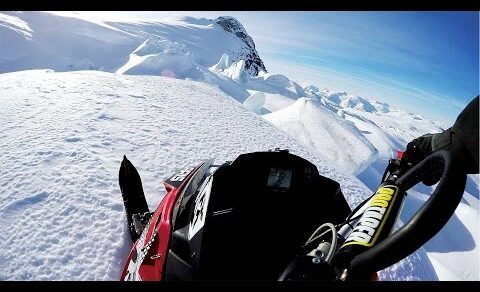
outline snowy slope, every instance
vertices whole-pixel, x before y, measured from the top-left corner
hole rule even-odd
[[[242,152],[272,149],[276,147],[287,148],[313,162],[323,174],[340,182],[349,202],[353,206],[369,195],[369,191],[356,178],[338,173],[314,153],[274,127],[257,115],[248,111],[240,104],[212,86],[201,83],[161,77],[141,76],[126,76],[90,71],[65,73],[38,70],[0,74],[0,142],[2,170],[0,174],[0,219],[3,231],[0,235],[0,280],[79,280],[114,280],[118,278],[130,245],[117,178],[120,162],[124,153],[137,166],[141,175],[149,206],[154,209],[165,192],[160,181],[178,168],[212,157],[219,162],[234,158]]]
[[[376,149],[354,125],[325,108],[321,103],[311,98],[300,98],[290,106],[272,113],[265,115],[264,118],[280,129],[292,134],[297,140],[301,141],[315,149],[322,149],[317,153],[347,173],[351,172],[356,174],[362,171],[375,160],[378,152]]]
[[[2,42],[0,46],[0,73],[27,69],[46,68],[62,71],[93,69],[98,70],[113,71],[128,60],[128,55],[141,43],[141,39],[137,37],[104,24],[93,23],[76,18],[56,16],[49,13],[35,12],[6,12],[0,14],[0,34]]]
[[[5,46],[3,54],[9,61],[0,63],[0,72],[13,71],[32,68],[48,68],[57,71],[64,71],[90,69],[106,71],[129,75],[157,75],[180,79],[199,81],[213,85],[240,102],[253,112],[264,115],[307,95],[301,86],[284,75],[267,73],[265,67],[256,50],[253,40],[238,21],[230,17],[221,17],[213,20],[183,17],[155,22],[141,22],[127,23],[94,21],[39,12],[9,12],[0,17],[0,23],[6,25],[9,34],[14,34],[16,42],[12,42]],[[366,155],[359,157],[359,162],[352,159],[343,159],[340,168],[358,171],[376,157],[373,149],[370,156]],[[328,152],[332,158],[345,156],[343,151],[356,152],[353,147],[340,147]],[[302,140],[307,145],[316,147],[319,153],[325,152],[325,144],[312,143]],[[320,121],[316,121],[312,128],[323,128]],[[358,131],[351,126],[353,136],[358,136]],[[245,102],[255,92],[262,92],[254,97]],[[19,57],[17,49],[26,51]],[[0,31],[0,36],[8,34]],[[326,118],[329,113],[323,112]],[[24,33],[18,33],[21,28]]]
[[[454,215],[448,222],[442,231],[438,233],[435,237],[425,244],[422,248],[426,253],[439,279],[448,281],[457,280],[478,280],[479,276],[480,266],[479,249],[477,245],[480,230],[478,206],[471,206],[463,200],[458,207]],[[409,191],[409,198],[406,202],[401,220],[404,221],[412,216],[429,197],[420,192],[418,187]],[[463,195],[468,197],[468,194]]]
[[[266,72],[265,66],[256,51],[254,42],[239,22],[232,17],[221,17],[213,20],[184,17],[153,22],[122,23],[118,22],[103,23],[99,21],[93,22],[81,19],[37,12],[11,13],[5,16],[4,23],[27,30],[27,22],[31,29],[30,46],[32,51],[25,60],[12,57],[13,61],[3,64],[6,70],[13,71],[26,68],[18,64],[23,64],[29,68],[49,68],[59,71],[85,69],[91,69],[107,71],[130,75],[156,75],[204,82],[213,85],[245,105],[250,110],[259,114],[264,114],[280,109],[278,104],[284,105],[290,100],[294,100],[307,95],[302,87],[282,74],[271,74]],[[330,139],[330,143],[311,143],[303,138],[302,142],[311,147],[315,147],[319,153],[328,153],[327,157],[334,161],[341,156],[339,168],[355,173],[362,170],[376,157],[376,150],[370,145],[366,146],[370,151],[358,151],[348,143],[343,147],[329,147],[335,142]],[[321,125],[330,122],[329,113],[322,110],[323,123],[318,119],[312,129],[324,129],[323,135],[329,130]],[[355,127],[344,127],[351,135],[362,139]],[[364,154],[357,157],[349,158],[354,151]],[[264,93],[255,95],[246,102],[253,91]],[[17,34],[18,39],[25,41],[25,35]],[[14,43],[7,47],[14,49],[18,46]],[[116,52],[110,56],[106,57],[108,51]],[[332,132],[328,135],[335,137],[336,133]],[[50,57],[45,58],[44,53],[48,53]],[[314,136],[321,133],[309,133]],[[103,42],[95,41],[104,38]],[[57,44],[65,44],[64,48]],[[58,24],[52,28],[52,23]],[[364,138],[362,144],[368,141]],[[13,55],[6,52],[6,56]]]
[[[142,67],[144,61],[129,55],[143,47],[145,52],[145,42],[149,40],[148,55],[169,55],[164,43],[181,46],[183,51],[190,54],[194,62],[206,67],[213,66],[226,52],[233,62],[245,59],[245,71],[254,76],[266,69],[255,48],[255,44],[240,22],[231,17],[222,17],[212,20],[187,17],[156,22],[144,22],[128,23],[95,21],[43,12],[0,12],[0,33],[2,40],[8,40],[9,46],[0,46],[0,73],[27,69],[48,68],[58,71],[87,70],[99,70],[113,72],[122,67]]]

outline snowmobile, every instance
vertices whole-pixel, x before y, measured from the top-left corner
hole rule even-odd
[[[415,166],[405,162],[400,151],[389,162],[376,192],[351,211],[338,182],[321,175],[314,164],[285,150],[275,150],[241,154],[235,159],[216,166],[211,159],[183,169],[163,181],[167,192],[154,212],[149,211],[143,191],[140,176],[131,162],[124,155],[119,172],[119,182],[124,202],[129,229],[133,245],[121,275],[121,280],[189,281],[194,280],[275,280],[286,281],[319,280],[343,281],[354,280],[378,280],[377,272],[394,264],[414,252],[440,231],[454,212],[462,197],[467,176],[451,152],[443,151],[435,152]],[[429,199],[408,222],[394,232],[394,227],[409,189],[424,179],[441,173],[441,179]]]

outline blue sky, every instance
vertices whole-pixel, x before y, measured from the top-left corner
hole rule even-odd
[[[394,104],[439,120],[453,121],[464,106],[478,93],[479,79],[478,22],[479,13],[433,12],[429,13],[421,12],[324,12],[322,13],[289,13],[288,17],[278,17],[285,20],[282,29],[274,35],[259,34],[258,40],[268,39],[260,53],[268,65],[269,61],[280,70],[290,71],[292,76],[339,90],[343,90]],[[287,27],[301,32],[295,35]]]
[[[83,12],[107,20],[123,19],[127,16],[133,19],[146,19],[153,20],[176,15],[187,15],[212,18],[222,15],[231,15],[240,20],[254,40],[260,55],[269,71],[284,74],[303,85],[312,84],[334,90],[342,90],[372,99],[389,103],[423,115],[435,120],[452,123],[463,108],[479,91],[479,12],[224,12],[185,12],[121,12],[115,13],[97,12]]]

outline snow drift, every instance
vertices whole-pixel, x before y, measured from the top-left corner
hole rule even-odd
[[[319,102],[309,98],[301,98],[288,107],[266,115],[263,117],[268,121],[297,139],[317,150],[319,155],[346,172],[350,172],[356,174],[362,171],[376,159],[378,152],[375,148],[363,135],[355,126],[334,114],[323,107]]]
[[[29,69],[47,68],[59,71],[86,70],[102,70],[112,72],[127,60],[128,55],[140,44],[142,39],[104,24],[93,23],[76,18],[59,16],[48,13],[36,12],[6,12],[0,15],[0,33],[2,41],[0,48],[0,73]]]

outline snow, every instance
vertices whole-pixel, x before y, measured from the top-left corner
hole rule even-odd
[[[0,142],[2,170],[0,174],[0,219],[3,231],[0,235],[0,280],[117,280],[131,245],[128,233],[118,183],[118,169],[124,153],[136,165],[141,176],[148,204],[153,210],[165,193],[161,181],[177,169],[213,157],[218,162],[234,158],[244,152],[281,148],[286,148],[316,164],[321,173],[340,182],[350,204],[355,206],[370,193],[356,178],[337,172],[311,151],[214,87],[203,83],[151,76],[133,76],[91,71],[59,73],[41,70],[0,74]]]
[[[5,19],[18,18],[28,24],[30,37],[23,33],[10,34],[10,30],[5,31],[0,25],[0,32],[2,36],[2,43],[0,50],[0,73],[29,69],[41,69],[48,68],[58,71],[64,71],[93,69],[113,72],[121,64],[125,62],[128,56],[139,44],[141,40],[125,32],[113,29],[94,23],[75,18],[58,16],[47,13],[33,12],[8,12],[0,14],[0,24],[4,23]],[[9,44],[4,46],[4,41]]]
[[[0,117],[0,222],[5,230],[0,236],[0,280],[117,280],[130,246],[117,179],[121,157],[126,154],[140,171],[149,207],[154,209],[165,192],[160,182],[174,170],[213,157],[219,162],[233,159],[240,153],[284,147],[313,162],[322,174],[339,182],[350,206],[354,207],[376,190],[392,152],[406,148],[407,143],[420,135],[442,131],[440,124],[372,99],[341,91],[332,91],[312,84],[303,88],[294,80],[278,72],[268,72],[255,49],[255,44],[242,25],[234,17],[212,19],[183,17],[151,22],[107,22],[83,18],[73,13],[0,12],[0,37],[7,45],[0,46]],[[469,175],[463,199],[450,221],[435,237],[409,257],[380,272],[380,280],[480,280],[478,240],[479,234],[479,175]],[[405,223],[427,198],[434,188],[419,184],[409,191],[399,224]],[[27,69],[41,69],[8,73]]]
[[[216,71],[223,71],[231,66],[230,57],[228,54],[223,54],[219,61],[214,65],[210,67],[211,70]]]
[[[300,97],[306,96],[304,90],[296,83],[283,75],[279,74],[266,73],[262,72],[257,76],[253,78],[249,78],[246,83],[245,86],[250,90],[262,91],[266,93],[273,94],[279,94],[289,98],[296,99]]]
[[[226,76],[237,82],[239,82],[244,83],[246,80],[245,63],[244,59],[234,63],[228,68],[223,71],[225,76]]]
[[[156,75],[182,79],[196,75],[191,71],[196,70],[192,54],[188,52],[185,52],[183,47],[177,43],[173,43],[167,40],[156,40],[148,39],[143,43],[131,54],[128,62],[115,72],[119,74],[140,75]]]
[[[338,104],[344,108],[350,108],[367,112],[372,112],[376,111],[376,108],[367,101],[364,99],[358,96],[349,95],[348,93],[344,92],[339,92],[337,93],[333,93],[329,94],[328,99]]]
[[[29,69],[37,69],[50,68],[56,71],[89,70],[98,70],[110,72],[115,72],[124,66],[131,68],[131,54],[142,55],[137,49],[147,40],[154,45],[164,41],[175,44],[182,44],[182,51],[190,54],[194,62],[207,68],[215,64],[225,53],[229,53],[231,62],[249,59],[244,71],[253,76],[259,71],[266,70],[254,47],[253,41],[248,35],[242,25],[235,19],[230,17],[213,20],[188,17],[167,20],[156,22],[116,22],[108,23],[66,12],[51,13],[26,11],[28,12],[8,12],[0,13],[0,31],[3,37],[15,38],[7,46],[0,46],[0,56],[9,56],[8,60],[0,59],[0,73]],[[149,46],[149,54],[156,55],[166,53],[164,46]],[[3,26],[20,33],[10,36],[2,30]]]
[[[274,112],[282,109],[287,107],[291,105],[296,101],[283,95],[279,94],[264,93],[265,97],[265,102],[263,107],[270,112]]]
[[[477,245],[479,233],[479,219],[478,206],[471,206],[465,202],[461,202],[455,213],[442,230],[433,238],[424,245],[423,249],[428,256],[428,258],[439,279],[448,281],[453,280],[478,280],[479,272],[479,250]],[[416,189],[409,191],[409,197],[405,204],[401,219],[404,222],[413,215],[429,197],[420,192]]]
[[[300,141],[310,146],[314,149],[318,150],[318,155],[329,161],[345,172],[350,172],[356,174],[362,171],[376,159],[377,151],[374,147],[356,127],[343,119],[339,118],[336,114],[326,109],[317,101],[311,98],[300,98],[294,103],[288,107],[266,115],[263,117],[278,128],[283,130]]]
[[[27,39],[32,37],[32,31],[30,27],[29,28],[28,23],[19,18],[18,17],[4,14],[0,14],[0,26],[2,26],[24,36]]]
[[[229,55],[229,62],[233,63],[238,61],[247,59],[251,61],[245,70],[249,75],[255,76],[257,72],[265,69],[263,63],[260,59],[255,49],[253,42],[246,32],[242,25],[234,18],[220,18],[213,20],[203,18],[199,19],[191,17],[179,17],[156,22],[122,23],[110,23],[110,25],[127,32],[147,38],[155,38],[183,44],[185,51],[194,53],[194,62],[205,67],[210,67],[217,63],[222,57],[225,54]],[[222,24],[228,25],[229,30],[228,32]]]
[[[258,114],[263,114],[262,110],[265,103],[265,93],[261,92],[256,92],[247,98],[243,103],[244,107],[249,110]]]

